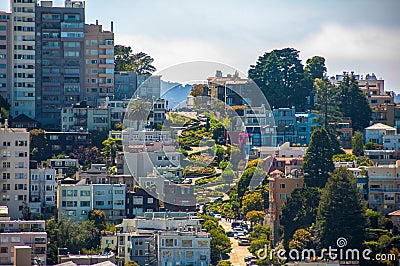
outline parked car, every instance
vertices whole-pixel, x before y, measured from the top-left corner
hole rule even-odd
[[[239,237],[243,237],[246,235],[242,232],[237,232],[234,234],[234,238],[237,239],[241,238]]]
[[[235,232],[231,231],[227,231],[226,234],[228,237],[234,237]]]
[[[238,245],[241,246],[249,246],[250,244],[248,240],[244,238],[240,238],[238,242]]]
[[[192,183],[192,179],[188,178],[186,180],[185,178],[182,182],[182,184],[191,184]]]
[[[252,256],[248,256],[244,258],[244,262],[249,262],[253,260],[254,259],[256,259],[256,257]]]
[[[241,223],[239,222],[233,222],[232,221],[231,226],[232,229],[236,227],[240,227],[241,225]]]
[[[221,220],[221,216],[222,218],[221,214],[216,214],[213,216],[219,220]]]
[[[245,234],[249,233],[248,232],[247,230],[242,228],[243,227],[235,227],[233,230],[236,232],[241,232]]]

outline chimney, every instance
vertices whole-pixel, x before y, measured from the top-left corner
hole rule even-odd
[[[96,20],[96,25],[98,25],[98,20]]]
[[[5,119],[4,126],[5,129],[8,129],[8,119]]]
[[[113,21],[111,21],[111,32],[113,32],[113,29],[114,25]]]

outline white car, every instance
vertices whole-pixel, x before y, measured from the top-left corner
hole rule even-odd
[[[219,220],[221,220],[222,217],[221,214],[216,214],[213,216]]]
[[[234,235],[234,239],[238,239],[245,236],[244,232],[236,232]]]

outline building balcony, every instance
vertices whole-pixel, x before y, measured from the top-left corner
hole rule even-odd
[[[100,44],[99,47],[101,49],[114,49],[114,46],[112,45]]]
[[[371,204],[383,204],[383,203],[382,199],[377,199],[379,200],[368,200],[368,203]]]
[[[400,193],[400,188],[369,188],[369,191],[372,192],[395,192]]]

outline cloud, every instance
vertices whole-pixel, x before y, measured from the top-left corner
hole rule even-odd
[[[185,39],[181,38],[177,39],[169,39],[153,37],[141,35],[116,35],[116,44],[130,45],[134,51],[142,51],[150,55],[155,59],[154,64],[159,71],[165,68],[179,63],[199,60],[204,61],[222,62],[229,64],[235,61],[235,57],[225,49],[213,42],[206,40],[195,39],[189,38]]]
[[[336,24],[326,24],[319,32],[308,35],[306,39],[299,43],[298,48],[306,55],[320,54],[329,58],[334,58],[337,60],[357,60],[366,61],[375,60],[391,62],[399,62],[400,55],[397,48],[400,47],[400,28],[388,28],[369,26],[347,27]]]
[[[385,80],[385,89],[399,91],[400,79],[398,75],[398,70],[400,67],[400,54],[399,50],[400,44],[400,28],[394,28],[371,26],[345,26],[337,24],[327,24],[322,26],[320,31],[314,33],[307,36],[295,46],[301,51],[301,56],[304,64],[307,58],[318,55],[325,57],[329,75],[339,74],[343,71],[354,71],[358,74],[364,75],[368,73],[376,73],[377,77]]]

